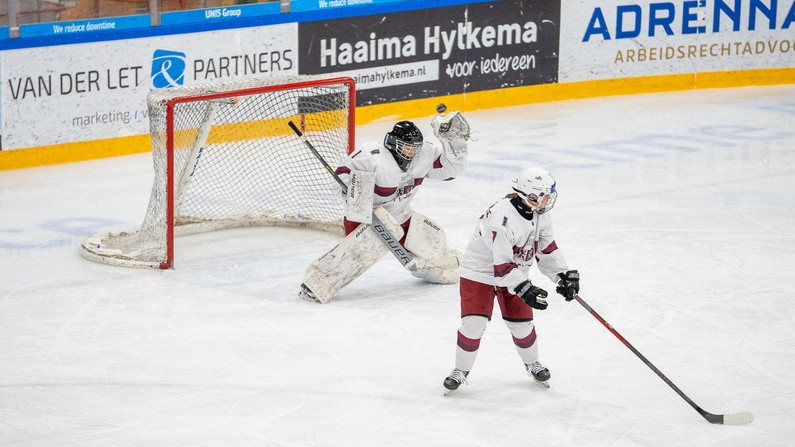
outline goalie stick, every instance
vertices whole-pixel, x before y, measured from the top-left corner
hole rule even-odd
[[[380,237],[380,239],[389,250],[408,271],[417,271],[416,266],[407,266],[411,261],[415,259],[415,255],[408,251],[394,236],[385,226],[377,216],[373,214],[370,226]],[[325,169],[329,172],[341,187],[343,194],[347,194],[347,187],[312,144],[297,127],[292,120],[287,123],[293,131],[310,150],[317,159],[323,164]]]
[[[681,397],[705,419],[709,422],[714,424],[735,425],[750,423],[753,419],[753,415],[748,412],[742,412],[727,414],[714,414],[706,411],[698,405],[683,392],[642,354],[580,297],[576,294],[575,299],[614,335],[652,370]]]

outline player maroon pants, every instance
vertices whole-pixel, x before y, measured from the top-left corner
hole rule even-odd
[[[533,319],[533,309],[515,294],[509,292],[506,287],[499,287],[482,283],[464,278],[460,278],[460,288],[461,316],[474,315],[481,315],[490,319],[493,312],[494,298],[496,297],[503,319],[511,321],[524,321]]]

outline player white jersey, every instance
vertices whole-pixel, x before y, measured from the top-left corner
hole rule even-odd
[[[509,196],[495,203],[482,215],[472,236],[460,266],[460,276],[478,282],[511,289],[521,282],[527,280],[530,267],[537,258],[539,270],[556,284],[559,279],[557,274],[568,270],[565,260],[554,240],[550,215],[534,213],[526,217],[517,210]]]
[[[383,207],[387,211],[400,223],[407,221],[413,213],[410,203],[418,186],[427,178],[437,180],[449,180],[460,174],[467,166],[467,157],[453,157],[436,145],[426,141],[414,156],[406,172],[401,170],[390,151],[381,144],[373,142],[366,143],[347,157],[335,171],[344,183],[349,184],[350,172],[356,170],[376,173],[373,208]]]

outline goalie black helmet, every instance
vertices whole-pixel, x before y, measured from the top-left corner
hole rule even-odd
[[[423,135],[416,125],[410,121],[400,121],[395,124],[392,130],[385,135],[384,146],[391,152],[397,163],[402,170],[406,171],[412,160],[423,144]]]

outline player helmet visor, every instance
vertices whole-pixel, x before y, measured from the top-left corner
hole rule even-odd
[[[542,168],[536,167],[531,167],[523,170],[513,181],[512,188],[523,200],[531,209],[540,214],[547,212],[553,208],[557,198],[556,183],[554,179],[549,172]]]

